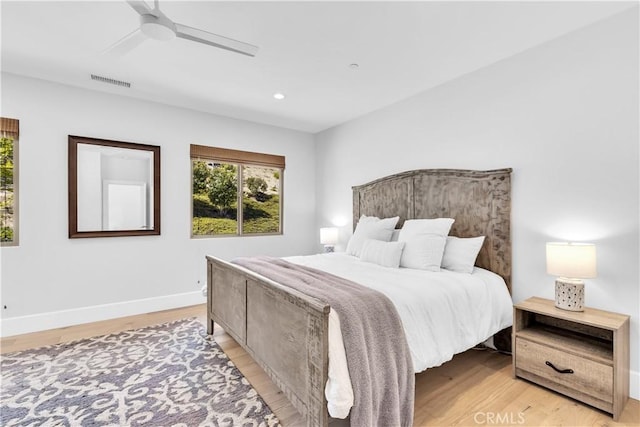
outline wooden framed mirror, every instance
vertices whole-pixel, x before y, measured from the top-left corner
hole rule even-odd
[[[125,236],[160,235],[160,146],[106,140],[68,135],[69,225],[69,238],[108,237]]]

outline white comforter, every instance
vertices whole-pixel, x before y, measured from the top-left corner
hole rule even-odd
[[[512,325],[512,302],[503,279],[494,273],[478,268],[471,274],[457,273],[445,270],[433,272],[403,268],[389,268],[361,261],[356,257],[340,253],[290,257],[284,258],[290,262],[322,270],[345,278],[383,293],[393,302],[401,318],[412,357],[415,373],[420,372],[448,361],[456,354],[462,352],[487,339],[500,330]],[[348,370],[338,315],[332,309],[329,318],[329,377],[325,389],[329,414],[335,418],[346,418],[353,404],[353,392]]]

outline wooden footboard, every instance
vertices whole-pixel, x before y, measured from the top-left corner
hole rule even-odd
[[[329,305],[272,281],[241,267],[211,256],[207,256],[208,281],[207,320],[207,333],[212,334],[215,321],[242,346],[265,371],[307,421],[307,426],[328,426],[327,404],[324,391],[328,375],[328,327]]]

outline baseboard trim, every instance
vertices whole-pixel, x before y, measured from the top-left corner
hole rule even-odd
[[[0,319],[0,337],[4,337],[87,323],[146,313],[206,303],[205,299],[200,291],[192,292],[142,299],[73,309]]]

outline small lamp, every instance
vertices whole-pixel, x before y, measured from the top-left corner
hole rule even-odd
[[[546,257],[547,273],[558,277],[555,283],[555,306],[561,309],[572,311],[584,311],[584,282],[580,279],[589,278],[597,277],[596,264],[596,248],[594,244],[586,243],[573,243],[551,242],[546,244]]]
[[[325,253],[334,252],[334,246],[338,241],[338,228],[332,227],[320,228],[320,242],[324,245],[324,249]]]

